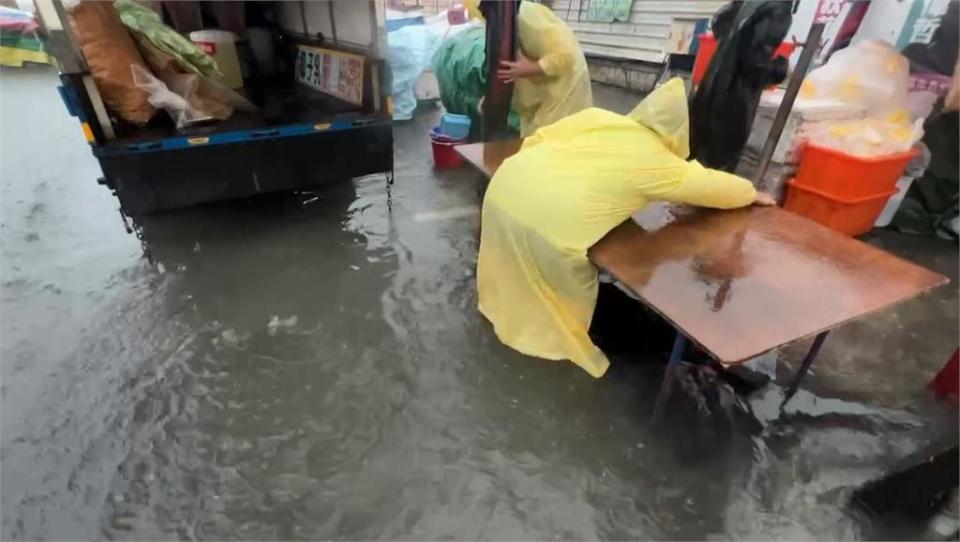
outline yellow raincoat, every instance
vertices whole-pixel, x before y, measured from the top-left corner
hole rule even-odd
[[[585,57],[573,32],[551,9],[530,1],[523,1],[520,5],[518,16],[518,37],[520,48],[525,56],[539,64],[545,75],[515,80],[512,107],[521,119],[521,137],[527,137],[541,127],[592,106],[592,92],[589,73]],[[484,20],[478,6],[480,0],[465,0],[465,5],[472,18]]]
[[[520,4],[518,16],[518,39],[523,54],[539,64],[545,75],[515,80],[512,106],[521,119],[521,137],[527,137],[538,129],[570,115],[592,106],[592,93],[589,73],[585,57],[573,32],[551,9],[533,2],[525,1]]]
[[[519,153],[503,162],[490,183],[483,203],[481,240],[478,265],[479,310],[491,321],[501,341],[522,353],[547,359],[572,361],[595,377],[603,376],[610,363],[588,336],[598,290],[597,271],[587,257],[587,249],[649,201],[660,200],[719,208],[734,208],[749,205],[757,194],[749,181],[731,174],[702,167],[695,161],[689,162],[687,102],[683,82],[674,78],[650,94],[627,117],[593,107],[542,128],[525,140]]]

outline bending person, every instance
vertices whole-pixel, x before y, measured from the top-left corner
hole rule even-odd
[[[588,248],[650,201],[667,201],[724,209],[743,207],[752,203],[773,204],[768,194],[758,193],[749,181],[728,173],[704,168],[694,161],[685,161],[689,153],[687,100],[683,83],[675,78],[652,92],[627,117],[593,107],[542,128],[525,140],[519,153],[504,162],[490,182],[483,205],[478,268],[479,309],[491,321],[500,340],[521,353],[553,360],[571,360],[595,377],[603,376],[610,362],[587,336],[598,292],[597,269],[587,258]]]

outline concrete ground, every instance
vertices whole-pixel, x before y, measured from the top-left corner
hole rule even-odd
[[[144,243],[124,231],[114,198],[94,181],[101,174],[75,120],[67,116],[57,95],[55,72],[33,69],[0,74],[0,234],[2,238],[0,321],[0,471],[3,539],[170,538],[664,539],[737,538],[824,539],[913,536],[918,526],[881,527],[845,506],[852,491],[934,440],[956,437],[957,407],[931,398],[923,388],[957,346],[957,246],[947,241],[877,232],[867,241],[951,277],[951,285],[833,332],[803,389],[784,414],[776,410],[777,383],[706,417],[690,409],[681,395],[672,402],[665,429],[646,425],[663,366],[619,357],[609,375],[596,381],[572,365],[527,358],[501,345],[477,310],[474,277],[479,198],[472,171],[433,171],[426,133],[439,114],[430,107],[395,128],[397,170],[391,212],[381,177],[362,178],[321,193],[270,197],[192,209],[142,221]],[[615,89],[597,87],[597,104],[625,113],[638,98]],[[777,381],[783,383],[807,345],[786,348]]]

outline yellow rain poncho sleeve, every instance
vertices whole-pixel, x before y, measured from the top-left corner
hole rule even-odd
[[[545,127],[524,141],[521,151],[504,162],[491,181],[483,203],[481,238],[478,266],[479,309],[491,321],[500,340],[524,354],[548,359],[572,361],[595,377],[603,376],[610,362],[587,336],[597,297],[597,270],[587,258],[587,250],[608,232],[653,199],[720,208],[748,206],[757,195],[752,185],[742,178],[685,161],[688,154],[688,125],[685,90],[680,79],[673,79],[653,92],[627,117],[593,107]]]
[[[516,80],[514,89],[513,108],[521,118],[521,134],[524,138],[542,127],[592,106],[592,94],[589,73],[585,57],[572,30],[549,8],[533,2],[522,2],[518,13],[518,38],[523,54],[540,65],[545,75]]]

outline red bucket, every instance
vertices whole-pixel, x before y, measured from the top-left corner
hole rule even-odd
[[[465,143],[465,140],[453,138],[440,134],[435,127],[429,134],[431,139],[431,144],[435,167],[442,169],[457,167],[464,164],[464,160],[462,156],[455,151],[455,146]]]
[[[436,168],[451,168],[463,165],[464,161],[463,157],[457,153],[454,147],[462,143],[462,141],[445,141],[431,140],[434,163]]]

